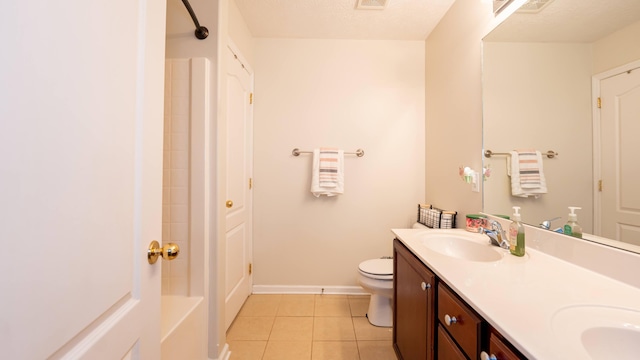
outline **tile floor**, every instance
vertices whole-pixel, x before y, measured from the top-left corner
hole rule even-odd
[[[334,295],[259,295],[250,296],[226,334],[231,352],[230,360],[397,360],[392,346],[392,329],[372,326],[365,317],[370,296]]]

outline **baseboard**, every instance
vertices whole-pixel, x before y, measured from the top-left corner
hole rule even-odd
[[[353,295],[368,295],[369,293],[359,286],[325,286],[283,285],[253,285],[252,292],[255,294],[330,294]]]

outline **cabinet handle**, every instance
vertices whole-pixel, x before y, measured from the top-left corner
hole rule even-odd
[[[497,360],[497,357],[493,354],[490,355],[483,351],[482,351],[480,355],[480,359],[483,360]]]
[[[452,326],[450,325],[455,324],[459,321],[458,320],[455,316],[451,317],[450,315],[446,314],[444,318],[447,326]]]
[[[421,288],[423,291],[427,291],[426,290],[431,288],[431,284],[429,283],[422,282],[421,284]]]

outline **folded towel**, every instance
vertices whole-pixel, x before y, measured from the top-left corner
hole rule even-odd
[[[455,217],[457,213],[456,211],[444,211],[437,208],[420,209],[425,211],[425,221],[421,222],[428,227],[433,228],[450,229],[455,227]]]
[[[443,211],[442,213],[442,217],[440,227],[442,229],[451,229],[455,227],[455,217],[458,213],[455,211]]]
[[[539,188],[541,184],[540,171],[542,164],[538,158],[539,152],[532,150],[516,150],[518,154],[518,160],[520,180],[520,184],[523,189],[532,189]]]
[[[338,149],[330,148],[320,148],[319,153],[319,186],[325,188],[336,188],[338,181]]]
[[[333,196],[344,193],[344,151],[333,148],[321,148],[313,150],[312,178],[311,191],[314,196],[318,197],[322,195]]]
[[[539,195],[547,193],[546,181],[544,176],[542,164],[542,156],[540,152],[535,150],[517,150],[510,152],[510,157],[507,161],[508,174],[511,178],[512,195],[519,197],[534,197],[538,199]]]
[[[440,228],[440,223],[442,212],[441,210],[437,209],[426,209],[426,220],[425,225],[426,225],[431,228]]]

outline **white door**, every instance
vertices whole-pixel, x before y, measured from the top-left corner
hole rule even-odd
[[[227,51],[226,68],[226,144],[226,227],[225,290],[225,327],[228,328],[251,292],[251,250],[252,242],[251,223],[252,201],[251,193],[252,147],[252,97],[253,75],[247,63],[243,60],[236,48],[228,47]]]
[[[0,238],[3,255],[0,267],[0,357],[4,359],[159,359],[160,266],[147,264],[146,251],[150,241],[161,237],[161,200],[165,9],[165,1],[113,0],[30,0],[4,2],[0,14],[0,33],[2,37],[2,56],[0,60],[0,153],[3,159],[0,168]]]
[[[601,221],[602,236],[633,244],[640,245],[640,189],[638,185],[640,177],[640,162],[638,158],[640,151],[640,86],[640,68],[627,72],[600,81],[601,97],[601,141],[602,147],[601,154],[602,158],[601,169],[603,186],[601,196]]]

